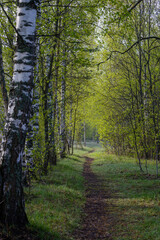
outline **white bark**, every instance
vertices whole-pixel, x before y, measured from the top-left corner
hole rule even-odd
[[[16,26],[17,32],[16,50],[14,60],[14,67],[12,83],[9,98],[8,113],[5,128],[3,142],[2,165],[2,174],[1,193],[0,200],[4,198],[4,202],[0,206],[1,215],[0,217],[0,221],[4,222],[8,225],[12,224],[15,225],[23,225],[28,221],[25,213],[22,183],[22,161],[25,142],[26,135],[30,114],[33,91],[33,75],[35,56],[35,33],[37,9],[39,2],[38,0],[19,0],[17,10]]]

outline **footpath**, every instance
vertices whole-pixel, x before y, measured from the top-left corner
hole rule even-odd
[[[75,234],[74,235],[74,239],[79,240],[101,240],[99,239],[108,240],[112,240],[112,235],[111,237],[110,231],[111,227],[113,230],[113,218],[109,213],[109,206],[108,208],[106,199],[110,197],[106,190],[104,189],[103,184],[103,180],[98,178],[93,172],[91,168],[92,163],[94,160],[93,158],[85,157],[85,161],[83,169],[83,175],[85,180],[86,194],[86,203],[83,211],[83,217],[82,219],[80,228],[76,230]]]

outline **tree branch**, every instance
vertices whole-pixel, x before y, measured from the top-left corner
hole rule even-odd
[[[135,9],[137,5],[141,3],[143,0],[139,0],[132,6],[131,6],[123,16],[123,17],[128,16],[128,12],[129,13],[134,9]],[[122,17],[118,18],[118,19],[120,23],[121,18]]]
[[[160,37],[154,36],[150,36],[148,37],[140,38],[139,40],[132,44],[129,48],[122,52],[120,51],[111,51],[110,55],[109,56],[106,60],[106,61],[101,62],[97,64],[98,68],[99,71],[99,66],[104,63],[108,61],[112,57],[113,53],[118,53],[122,55],[128,52],[136,45],[142,41],[148,40],[149,39],[153,39],[160,40]]]
[[[3,4],[1,2],[0,5],[9,22],[14,29],[17,34],[20,38],[23,43],[24,41],[22,36],[21,36],[16,28],[12,22],[5,9],[4,8]]]
[[[143,1],[144,0],[138,0],[137,3],[136,3],[129,9],[128,10],[129,14],[134,8],[136,8],[137,5]]]

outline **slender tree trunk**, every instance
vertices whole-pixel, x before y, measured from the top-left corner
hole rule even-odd
[[[52,111],[53,116],[51,126],[50,143],[50,157],[51,157],[50,161],[52,165],[56,165],[57,163],[57,155],[56,148],[55,131],[56,118],[57,108],[57,96],[58,78],[58,73],[59,65],[58,67],[59,61],[59,44],[58,40],[59,22],[59,0],[56,0],[56,13],[55,30],[55,41],[53,49],[54,49],[55,67],[55,76],[54,89],[51,89],[54,91],[53,108],[53,113]],[[60,133],[60,130],[59,131]]]
[[[78,95],[77,98],[77,104],[75,109],[74,118],[73,130],[72,143],[72,154],[73,156],[74,148],[74,144],[75,136],[76,124],[77,116],[78,102]]]
[[[5,116],[7,116],[8,104],[8,98],[6,86],[4,72],[3,61],[2,50],[2,46],[1,37],[0,40],[0,80],[1,90],[3,98],[5,112]]]
[[[56,161],[56,154],[55,141],[54,134],[55,116],[55,107],[53,95],[53,83],[52,70],[55,53],[56,45],[56,43],[55,42],[53,49],[52,55],[50,57],[50,64],[48,76],[49,88],[48,108],[49,111],[46,117],[48,118],[49,130],[49,136],[48,143],[49,149],[48,147],[49,155],[49,161],[52,166]]]
[[[49,157],[50,153],[49,155],[49,101],[48,97],[49,93],[49,89],[51,78],[52,67],[53,61],[53,56],[52,54],[51,59],[48,55],[47,58],[47,66],[46,66],[48,70],[47,78],[45,82],[44,83],[43,102],[43,107],[44,123],[45,141],[45,149],[44,166],[43,164],[44,169],[44,173],[47,174],[48,169]]]
[[[55,127],[56,111],[56,105],[54,101],[53,109],[54,108],[52,124],[51,129],[52,127],[51,131],[50,142],[50,161],[51,165],[56,165],[57,163],[57,157],[56,148],[55,133]]]
[[[57,34],[56,38],[57,40],[57,47],[55,53],[55,97],[54,101],[55,107],[55,115],[56,113],[55,124],[57,119],[57,128],[58,132],[57,139],[57,145],[59,149],[60,147],[60,112],[58,98],[58,90],[59,76],[60,60],[60,42],[58,38],[59,36],[60,38],[60,33],[58,33],[61,26],[61,18],[59,18],[59,7],[58,9],[59,3],[59,1],[57,0],[57,20],[56,24]],[[59,19],[59,22],[58,20]]]
[[[59,139],[60,137],[60,118],[59,114],[60,116],[59,111],[58,96],[58,91],[57,93],[58,89],[59,73],[59,45],[58,43],[58,47],[57,54],[55,64],[55,99],[56,111],[57,121],[58,135]]]
[[[6,87],[5,78],[4,71],[3,62],[2,49],[2,45],[1,36],[0,38],[0,79],[1,91],[3,99],[4,107],[5,118],[7,117],[8,105],[8,96]],[[2,145],[0,145],[0,157],[1,159],[2,149]],[[3,135],[1,131],[0,136],[0,143],[2,140],[2,135]]]
[[[148,159],[148,150],[147,141],[146,130],[146,126],[144,114],[145,111],[144,106],[144,96],[143,87],[142,74],[143,60],[142,56],[143,46],[140,40],[142,36],[143,32],[143,26],[144,28],[143,21],[143,10],[144,12],[143,6],[141,3],[139,6],[139,16],[137,16],[138,20],[138,22],[135,26],[136,33],[137,37],[137,41],[139,41],[138,46],[139,54],[138,52],[139,57],[138,70],[139,68],[138,75],[138,96],[137,100],[138,102],[138,106],[140,117],[140,121],[142,132],[142,141],[143,151],[146,159]]]
[[[71,148],[72,144],[72,128],[73,130],[72,123],[72,117],[73,109],[72,104],[72,100],[71,98],[70,107],[70,122],[69,126],[70,124],[69,131],[69,150]]]
[[[12,84],[9,97],[8,112],[4,133],[3,144],[2,163],[0,181],[0,221],[8,225],[13,225],[24,226],[28,221],[25,211],[23,190],[22,183],[22,161],[26,135],[27,131],[30,114],[32,100],[33,86],[33,74],[35,58],[35,28],[36,24],[37,8],[39,1],[19,0],[18,3],[16,25],[17,33],[17,42],[14,60],[14,68]]]
[[[66,145],[66,125],[65,120],[66,122],[65,117],[65,100],[66,84],[66,49],[64,49],[63,58],[64,58],[62,63],[63,69],[61,87],[61,129],[60,127],[61,131],[61,150],[60,155],[62,159],[65,155]]]
[[[49,136],[48,119],[47,115],[48,113],[47,109],[48,111],[48,104],[47,100],[45,100],[44,107],[45,111],[44,109],[44,116],[45,116],[44,120],[44,124],[45,138],[45,153],[44,162],[43,169],[44,167],[44,172],[46,175],[48,171],[49,155]],[[48,93],[48,88],[46,88],[46,92],[44,93]]]
[[[85,120],[83,126],[84,124],[84,146],[86,146],[86,125]]]
[[[136,151],[137,156],[139,165],[140,171],[143,172],[141,161],[138,149],[137,140],[136,132],[132,121],[132,118],[130,117],[131,124],[134,136],[134,140]]]
[[[137,141],[136,131],[137,127],[136,124],[137,126],[136,121],[136,116],[134,108],[134,101],[133,96],[134,96],[131,83],[130,80],[130,76],[128,72],[128,76],[130,91],[131,97],[132,103],[131,101],[132,106],[131,106],[132,108],[133,118],[132,120],[132,115],[130,115],[130,120],[132,128],[132,129],[134,136],[134,142],[137,156],[139,165],[140,171],[143,172],[141,161],[138,148]],[[134,119],[135,125],[133,122]]]

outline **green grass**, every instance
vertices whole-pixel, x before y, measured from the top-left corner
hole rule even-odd
[[[107,202],[110,206],[110,212],[114,223],[110,231],[112,232],[114,240],[132,240],[136,239],[141,240],[160,240],[160,180],[156,179],[155,172],[155,161],[149,161],[148,166],[149,171],[149,175],[143,174],[139,171],[139,168],[136,159],[127,157],[118,157],[114,155],[109,155],[102,151],[95,151],[97,152],[90,153],[89,156],[95,158],[92,168],[95,173],[105,180],[104,184],[110,196]]]
[[[79,150],[80,150],[80,154],[82,154],[83,151],[91,151],[92,149],[96,149],[96,152],[98,150],[99,151],[103,150],[102,145],[103,144],[92,141],[88,141],[90,142],[86,142],[86,147],[84,147],[83,143],[80,145],[75,144],[74,148],[76,152]]]
[[[149,176],[140,172],[136,159],[128,157],[119,157],[105,153],[101,145],[90,142],[87,147],[75,149],[74,155],[59,161],[57,166],[50,171],[47,177],[43,177],[40,182],[34,183],[29,194],[29,189],[25,190],[26,198],[26,209],[30,224],[29,229],[33,230],[38,237],[43,240],[72,240],[73,232],[79,225],[82,214],[82,210],[85,202],[84,191],[84,180],[82,176],[82,172],[84,160],[82,156],[86,155],[95,158],[92,167],[93,171],[101,178],[109,196],[106,200],[108,210],[107,211],[111,220],[111,224],[108,229],[112,235],[114,240],[160,240],[160,180],[155,177],[155,161],[148,161]],[[89,153],[93,148],[96,151]]]
[[[48,240],[68,240],[72,239],[72,233],[78,226],[80,221],[81,213],[85,201],[84,192],[84,184],[82,174],[82,170],[84,159],[78,155],[84,152],[80,150],[75,154],[77,155],[70,156],[65,159],[59,161],[57,166],[53,167],[50,171],[47,177],[43,177],[40,182],[35,182],[31,188],[31,192],[29,194],[29,189],[25,189],[26,201],[26,212],[30,222],[29,229],[36,231],[36,235],[41,239]]]

